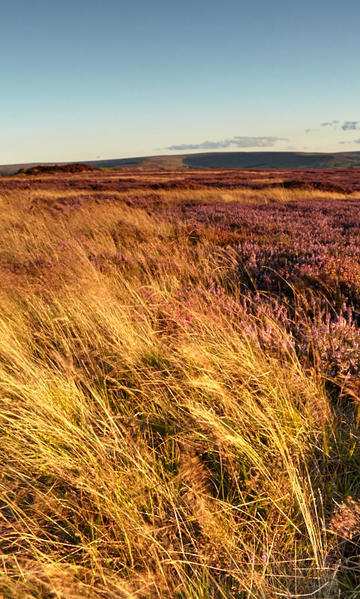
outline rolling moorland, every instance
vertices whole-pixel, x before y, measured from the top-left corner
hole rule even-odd
[[[168,170],[181,169],[228,169],[241,168],[250,169],[254,168],[265,169],[279,168],[284,169],[316,169],[360,167],[360,152],[319,153],[262,151],[253,152],[239,151],[235,152],[211,152],[174,155],[166,155],[89,161],[84,163],[96,168],[149,169],[164,169]],[[20,164],[0,165],[0,175],[11,175],[22,169],[38,165],[38,163]]]
[[[0,178],[1,289],[0,294],[1,473],[0,478],[0,596],[11,599],[93,599],[267,599],[311,597],[319,599],[359,598],[360,594],[360,378],[360,172],[356,169],[304,170],[196,170],[98,171],[73,168],[46,169]]]

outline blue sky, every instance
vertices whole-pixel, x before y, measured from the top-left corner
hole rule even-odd
[[[360,35],[360,2],[356,0],[303,0],[299,2],[288,0],[223,0],[219,3],[212,0],[142,0],[127,2],[120,0],[78,0],[57,2],[51,0],[1,2],[0,163],[108,158],[217,149],[328,151],[360,150]]]

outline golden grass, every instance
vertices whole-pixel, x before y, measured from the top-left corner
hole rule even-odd
[[[332,412],[319,375],[303,369],[287,341],[287,335],[273,314],[248,315],[235,288],[228,292],[220,286],[231,277],[231,251],[225,260],[219,258],[219,251],[206,237],[194,247],[184,228],[121,202],[110,205],[90,204],[77,211],[54,214],[41,205],[29,212],[27,196],[3,195],[0,206],[1,270],[3,283],[0,296],[1,316],[0,378],[1,392],[1,557],[3,566],[0,591],[5,598],[200,598],[338,597],[327,557],[330,548],[320,490],[316,487],[317,459],[324,460],[332,428]],[[246,201],[252,192],[238,191],[179,191],[158,193],[166,202],[180,202],[188,198]],[[259,340],[268,320],[277,331],[277,351],[266,353]],[[272,190],[256,192],[264,200],[295,200],[296,191]],[[236,318],[229,317],[228,303],[236,304]],[[53,199],[54,192],[39,193]]]

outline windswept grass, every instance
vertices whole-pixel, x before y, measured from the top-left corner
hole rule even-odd
[[[356,507],[359,496],[359,427],[357,282],[351,278],[352,264],[337,228],[328,218],[320,247],[304,261],[299,252],[309,233],[305,207],[295,228],[276,241],[274,223],[286,229],[290,221],[281,211],[270,220],[271,206],[287,205],[285,196],[268,198],[269,191],[257,191],[258,201],[245,218],[246,192],[205,190],[202,208],[200,192],[184,191],[161,191],[144,201],[143,191],[129,201],[125,192],[104,199],[92,191],[80,204],[61,203],[62,193],[34,191],[4,191],[0,199],[1,274],[0,367],[1,405],[0,443],[2,460],[0,517],[2,573],[0,591],[5,598],[23,598],[264,599],[312,597],[326,599],[358,596],[360,577],[353,555],[359,552],[355,542],[360,529],[352,520],[350,540],[337,509],[351,494]],[[277,247],[291,255],[288,271],[264,279],[271,244],[275,271]],[[335,269],[331,247],[341,247],[348,270]],[[220,210],[219,203],[229,207],[214,225],[211,209]],[[264,221],[259,220],[258,206],[267,206]],[[230,225],[227,218],[237,218],[237,227]],[[231,202],[240,206],[238,217]]]

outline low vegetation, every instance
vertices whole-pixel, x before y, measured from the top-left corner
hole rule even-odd
[[[245,173],[71,173],[3,178],[0,187],[1,287],[0,408],[0,553],[2,564],[0,595],[6,598],[207,599],[354,598],[360,595],[359,370],[360,366],[360,187],[356,172],[309,172],[249,171]]]

